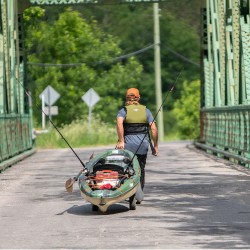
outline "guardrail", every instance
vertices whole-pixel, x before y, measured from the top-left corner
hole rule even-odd
[[[28,150],[32,148],[32,136],[31,119],[30,115],[25,114],[21,115],[13,114],[14,115],[10,114],[6,115],[0,115],[0,163],[8,159]]]
[[[232,107],[208,108],[201,108],[201,131],[200,142],[195,143],[196,146],[204,149],[211,152],[215,153],[218,157],[222,157],[227,159],[238,163],[247,167],[250,167],[250,105]]]

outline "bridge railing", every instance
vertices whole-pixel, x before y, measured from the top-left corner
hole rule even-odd
[[[247,106],[242,106],[214,108],[205,108],[201,109],[201,134],[200,143],[195,143],[200,147],[207,150],[217,154],[217,155],[230,160],[241,164],[246,166],[250,168],[250,105],[245,105]]]
[[[31,119],[30,115],[25,115],[9,114],[7,115],[0,115],[0,163],[23,152],[28,150],[32,148],[32,137],[31,130],[32,132],[31,123]]]

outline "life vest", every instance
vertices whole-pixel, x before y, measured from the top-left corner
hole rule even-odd
[[[125,135],[134,134],[144,134],[148,133],[148,124],[146,110],[146,106],[138,104],[137,105],[133,104],[131,105],[125,106],[126,112],[126,117],[123,124],[124,128],[124,133]]]

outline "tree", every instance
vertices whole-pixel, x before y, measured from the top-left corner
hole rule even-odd
[[[179,134],[181,139],[191,139],[198,138],[199,134],[199,119],[200,97],[200,82],[201,81],[197,80],[190,83],[189,84],[186,80],[183,84],[183,88],[181,91],[181,98],[175,102],[173,111],[176,121],[177,130]]]
[[[33,86],[35,101],[39,101],[38,96],[46,86],[50,85],[60,93],[61,97],[56,104],[59,106],[59,115],[54,118],[56,124],[67,124],[76,119],[83,116],[87,116],[89,110],[80,97],[92,87],[101,96],[101,100],[94,107],[94,111],[103,121],[114,122],[117,111],[122,104],[122,99],[125,95],[126,89],[132,86],[136,86],[140,79],[142,71],[142,67],[135,58],[131,58],[125,61],[115,61],[114,59],[121,55],[122,51],[119,47],[119,43],[118,39],[101,31],[97,26],[95,21],[88,23],[80,16],[79,12],[73,11],[70,7],[64,12],[60,14],[58,19],[52,25],[47,22],[27,19],[30,14],[41,17],[33,12],[42,13],[41,8],[31,9],[26,10],[26,44],[28,59],[29,72]],[[40,112],[35,112],[39,120]]]

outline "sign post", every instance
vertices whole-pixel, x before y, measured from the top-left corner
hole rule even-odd
[[[42,106],[43,114],[42,112],[43,124],[42,123],[44,129],[45,127],[45,114],[48,115],[50,120],[52,120],[52,115],[57,115],[58,113],[58,109],[54,107],[51,107],[58,99],[60,96],[60,94],[53,88],[52,88],[49,84],[39,96],[42,101]],[[45,107],[45,102],[48,106],[48,110],[47,111],[47,107]],[[55,110],[55,112],[50,112],[53,110]],[[52,108],[54,109],[51,109]]]
[[[45,122],[46,124],[46,116],[42,111],[42,128],[45,129],[45,124],[46,126]],[[41,97],[43,98],[41,98],[42,100],[42,110],[45,110],[45,106],[44,95],[43,93]]]
[[[91,120],[92,108],[100,99],[99,95],[93,90],[95,89],[90,88],[82,97],[82,99],[86,104],[89,108],[88,121],[89,128],[91,128]]]

